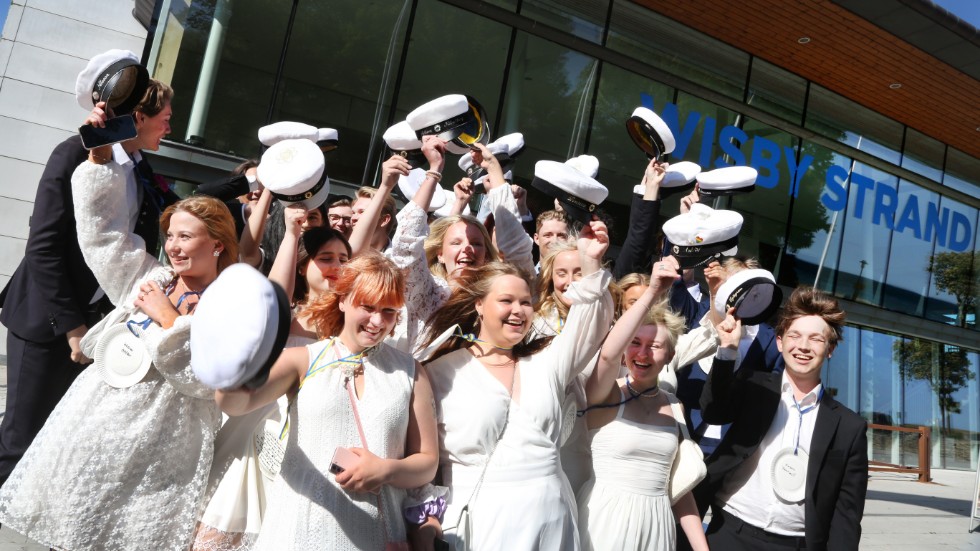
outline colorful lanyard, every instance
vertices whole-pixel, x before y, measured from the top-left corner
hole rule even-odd
[[[815,402],[806,408],[802,408],[795,398],[795,395],[792,396],[794,404],[799,414],[799,422],[794,451],[794,455],[797,455],[799,450],[800,438],[802,430],[803,416],[810,411],[814,410],[819,404],[822,399],[824,391],[822,386]]]
[[[371,348],[366,349],[359,353],[346,356],[322,365],[317,365],[327,350],[332,349],[337,337],[333,337],[312,362],[299,386],[300,391],[306,382],[312,377],[336,365],[343,365],[348,369],[345,369],[345,381],[352,378],[358,367],[362,366],[364,356],[368,354]],[[291,400],[287,409],[286,417],[280,432],[279,438],[282,442],[288,432],[289,426],[289,415],[295,401]]]
[[[514,347],[501,347],[480,339],[476,337],[476,335],[472,333],[463,333],[459,325],[456,325],[454,335],[452,336],[460,338],[469,342],[474,343],[488,344],[491,346],[500,350],[512,350]]]

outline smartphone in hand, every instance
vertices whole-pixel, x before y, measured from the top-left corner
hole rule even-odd
[[[329,469],[331,473],[338,474],[353,466],[359,459],[359,457],[347,448],[341,447],[336,447]]]
[[[107,119],[103,128],[99,128],[88,124],[79,127],[79,134],[81,138],[83,147],[88,150],[103,146],[127,141],[137,137],[137,130],[133,116],[129,114]]]

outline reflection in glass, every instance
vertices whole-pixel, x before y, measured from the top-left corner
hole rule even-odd
[[[885,282],[883,306],[888,309],[922,317],[925,311],[925,303],[929,285],[929,260],[933,247],[933,240],[925,238],[922,214],[929,203],[938,203],[938,194],[926,190],[908,181],[902,180],[898,184],[897,203],[897,215],[894,219],[890,257]]]
[[[613,10],[607,46],[643,62],[741,101],[743,97],[749,57],[746,53],[661,15],[635,2],[624,0],[614,0]]]
[[[958,411],[952,411],[949,416],[947,429],[944,435],[942,446],[943,452],[943,468],[964,469],[974,470],[977,465],[977,438],[980,427],[980,412],[978,378],[980,374],[980,355],[975,351],[966,351],[967,369],[970,373],[965,384],[951,394],[951,399],[958,404]]]
[[[732,196],[731,208],[743,214],[744,222],[739,235],[739,255],[756,257],[764,268],[772,271],[777,278],[780,270],[781,252],[784,248],[793,177],[796,173],[788,168],[796,166],[797,138],[774,128],[751,119],[746,119],[741,128],[750,137],[741,146],[741,150],[748,164],[757,168],[759,172],[755,188],[751,193]],[[810,204],[819,205],[818,190],[809,191],[803,200]],[[826,217],[821,206],[809,209],[816,215]]]
[[[937,221],[933,224],[926,224],[935,233],[935,250],[928,267],[932,275],[926,314],[926,318],[960,327],[977,328],[975,309],[976,305],[977,266],[975,261],[977,217],[978,211],[946,197],[942,197],[936,215],[929,218]]]
[[[404,120],[408,113],[424,103],[447,94],[456,93],[469,95],[477,99],[487,111],[491,127],[491,140],[506,133],[502,129],[494,128],[500,96],[500,82],[506,65],[511,32],[510,28],[470,12],[433,0],[421,0],[418,5],[401,83],[397,92],[395,121]],[[458,157],[452,156],[447,160],[443,176],[443,185],[449,188],[464,175],[457,164]],[[522,78],[516,60],[511,68],[510,80]],[[462,33],[457,41],[452,38],[453,33]],[[471,45],[465,42],[463,35],[472,39]],[[518,168],[524,164],[518,161]]]
[[[859,382],[861,354],[860,338],[861,330],[853,326],[845,326],[843,332],[843,339],[839,341],[831,357],[827,359],[822,369],[821,376],[822,382],[825,388],[836,400],[854,411],[860,411],[859,396]]]
[[[751,72],[748,95],[746,103],[793,123],[801,123],[806,92],[806,80],[765,61],[756,57],[751,60]]]
[[[943,184],[949,187],[963,192],[975,197],[980,197],[980,160],[948,146]]]
[[[945,153],[945,145],[940,142],[921,133],[911,128],[906,128],[905,147],[900,166],[937,182],[941,181],[942,175],[943,160]]]
[[[846,214],[846,189],[848,185],[847,176],[854,168],[854,163],[851,159],[822,146],[804,140],[800,160],[812,158],[811,168],[805,171],[799,182],[799,198],[794,202],[787,253],[779,275],[779,283],[793,287],[800,284],[812,285],[826,291],[832,291]],[[842,181],[834,180],[840,188],[836,193],[827,189],[826,176],[833,166],[843,177]],[[833,208],[828,208],[824,201],[828,202]]]
[[[525,0],[521,3],[520,10],[521,15],[564,31],[569,34],[597,43],[601,43],[610,0],[580,0],[572,2],[553,0]]]
[[[806,128],[813,130],[820,134],[895,164],[900,163],[903,126],[899,123],[815,84],[811,84],[810,93],[807,105]]]
[[[855,163],[850,179],[848,199],[842,240],[835,287],[835,294],[846,299],[876,305],[880,305],[882,287],[892,233],[890,229],[897,192],[897,177],[861,163]]]
[[[900,426],[904,424],[902,395],[904,388],[893,362],[894,343],[900,340],[898,336],[862,329],[860,341],[860,414],[872,423],[885,425]],[[901,462],[901,440],[895,433],[884,431],[875,431],[868,436],[871,441],[871,452],[868,459],[897,464]]]
[[[161,14],[161,20],[166,19],[158,57],[153,67],[153,77],[171,84],[175,92],[171,139],[204,146],[212,150],[247,156],[257,155],[260,146],[257,140],[257,129],[265,124],[292,3],[286,0],[263,2],[257,0],[223,1],[194,0],[190,3],[170,2],[170,14]]]

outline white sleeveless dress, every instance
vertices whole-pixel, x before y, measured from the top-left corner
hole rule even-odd
[[[333,366],[307,377],[289,413],[289,439],[279,478],[275,482],[271,508],[267,509],[255,549],[263,551],[301,551],[319,549],[342,550],[383,550],[385,543],[382,520],[379,515],[376,495],[368,493],[349,493],[339,486],[329,468],[336,447],[362,447],[341,368]],[[356,403],[370,451],[381,458],[403,459],[416,361],[409,355],[382,343],[364,358],[364,393]],[[404,541],[406,537],[401,511],[405,490],[384,485],[381,493],[389,541]],[[320,367],[351,354],[337,339],[317,342],[308,346],[310,360]],[[315,360],[329,346],[323,356]]]
[[[668,490],[670,471],[678,446],[677,426],[656,426],[639,423],[623,418],[624,404],[619,406],[615,419],[605,426],[590,431],[594,476],[585,485],[579,498],[579,521],[580,535],[583,549],[616,551],[637,550],[673,551],[676,546],[676,527]],[[667,398],[673,403],[677,400],[668,393]]]

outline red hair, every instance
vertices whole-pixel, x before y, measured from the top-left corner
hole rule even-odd
[[[344,315],[338,304],[349,297],[352,303],[375,305],[384,308],[401,308],[405,299],[405,284],[403,272],[391,261],[375,251],[368,251],[359,255],[343,266],[334,288],[323,294],[308,306],[309,317],[317,329],[318,335],[322,338],[340,334],[344,324]]]

